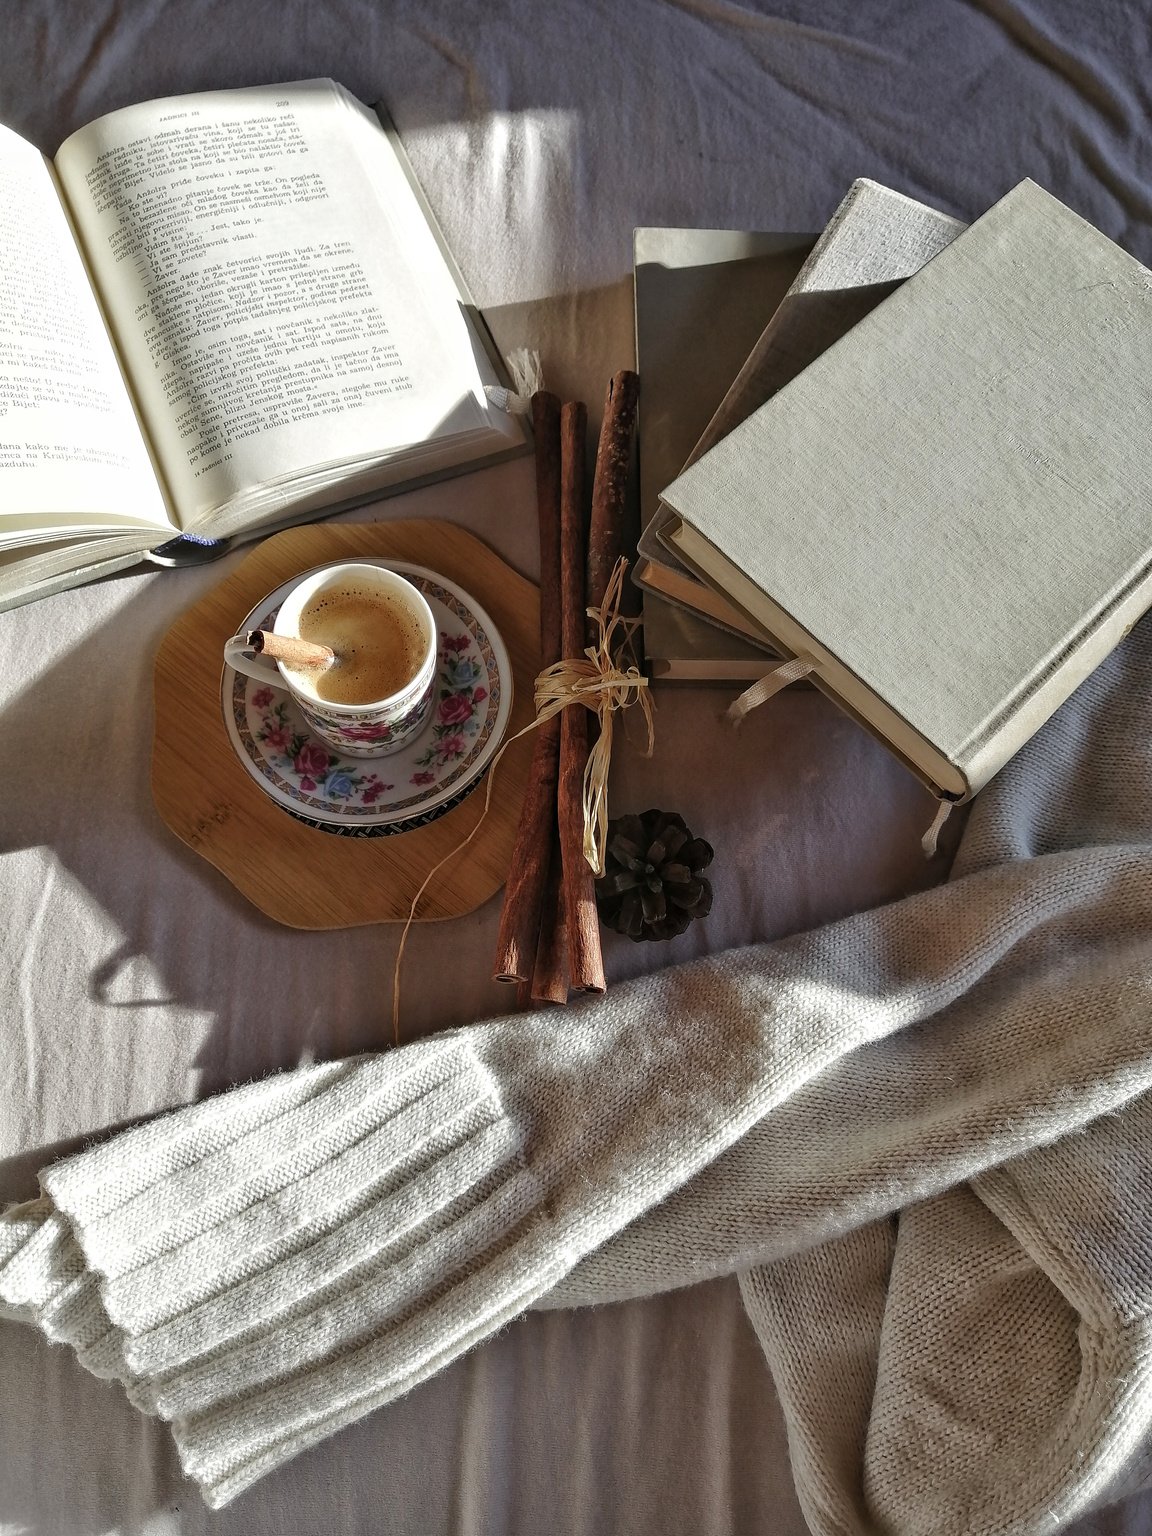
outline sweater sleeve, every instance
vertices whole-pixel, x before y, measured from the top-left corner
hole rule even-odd
[[[890,1039],[976,995],[1010,1000],[1014,985],[1076,934],[1088,939],[1114,912],[1139,911],[1146,925],[1152,890],[1145,861],[1118,849],[1110,865],[1068,854],[994,871],[784,943],[738,951],[627,985],[569,1011],[560,1030],[552,1013],[514,1016],[375,1056],[282,1074],[138,1127],[46,1171],[42,1243],[59,1246],[42,1289],[74,1283],[86,1291],[133,1402],[169,1421],[186,1470],[218,1507],[284,1460],[422,1381],[551,1291],[584,1258],[691,1179],[760,1122],[868,1043]],[[28,1234],[29,1254],[0,1268],[0,1297],[20,1308],[30,1296],[5,1272],[30,1260],[37,1238]],[[985,1010],[988,1031],[1015,1014]],[[690,1229],[675,1234],[691,1250]]]
[[[702,1171],[581,1261],[537,1307],[570,1307],[624,1300],[786,1258],[951,1188],[1119,1109],[1151,1086],[1145,981],[1152,907],[1145,895],[1152,859],[1144,848],[1114,848],[1055,854],[980,872],[875,914],[872,924],[846,923],[838,957],[824,956],[824,982],[846,994],[854,985],[851,936],[885,945],[889,967],[876,995],[856,998],[855,1008],[878,1016],[895,1005],[903,983],[916,998],[919,1016],[862,1049],[849,1050],[791,1095]],[[805,940],[793,948],[792,1006],[803,996],[802,968],[814,955]]]
[[[103,1303],[97,1276],[89,1267],[69,1225],[48,1199],[43,1198],[9,1209],[0,1214],[0,1317],[37,1325],[52,1342],[71,1344],[82,1364],[96,1376],[128,1382],[119,1334],[110,1322]]]
[[[1152,628],[1099,672],[974,808],[962,879],[785,942],[730,952],[624,985],[566,1011],[511,1016],[375,1056],[283,1073],[128,1131],[43,1173],[44,1200],[0,1220],[0,1302],[123,1379],[134,1402],[170,1421],[185,1468],[217,1507],[292,1455],[411,1388],[555,1289],[567,1274],[628,1227],[612,1284],[652,1290],[664,1267],[689,1277],[804,1247],[1083,1124],[1152,1086],[1147,1017],[1147,935],[1152,929],[1152,848],[1145,823],[1152,798],[1152,756],[1132,748],[1129,724],[1152,704]],[[711,1218],[700,1174],[760,1126],[727,1170]],[[695,1180],[676,1221],[638,1222]],[[805,1098],[817,1094],[823,1127],[803,1136]]]
[[[422,1043],[405,1051],[284,1074],[157,1120],[47,1170],[41,1181],[55,1208],[46,1218],[76,1250],[78,1279],[95,1287],[120,1344],[128,1391],[136,1405],[170,1421],[186,1472],[200,1483],[209,1504],[218,1507],[283,1460],[405,1390],[520,1310],[543,1277],[517,1262],[517,1247],[545,1217],[538,1182],[524,1162],[518,1130],[502,1110],[495,1084],[462,1036]],[[25,1295],[15,1277],[3,1289],[18,1306]]]

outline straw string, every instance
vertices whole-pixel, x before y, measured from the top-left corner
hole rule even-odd
[[[653,705],[647,679],[632,659],[624,666],[638,621],[621,616],[620,609],[628,561],[622,556],[614,566],[601,606],[586,609],[596,626],[596,640],[580,657],[561,660],[538,674],[534,690],[535,718],[501,745],[489,769],[483,810],[472,831],[433,866],[414,895],[398,946],[393,979],[393,1043],[398,1046],[401,966],[407,938],[421,899],[435,875],[470,844],[488,816],[496,773],[507,749],[568,706],[582,705],[597,716],[600,726],[598,738],[588,758],[583,783],[583,853],[595,876],[603,873],[607,833],[607,789],[611,758],[614,714],[639,703],[648,733],[643,755],[650,756],[654,745]]]

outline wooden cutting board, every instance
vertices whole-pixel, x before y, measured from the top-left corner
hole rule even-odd
[[[155,733],[152,770],[153,795],[162,818],[178,837],[222,872],[240,892],[271,918],[295,928],[318,930],[406,920],[412,899],[432,867],[474,829],[483,811],[487,779],[460,805],[427,826],[386,837],[340,837],[300,823],[264,794],[239,761],[228,739],[221,710],[222,649],[249,611],[280,584],[319,564],[373,556],[418,563],[454,581],[489,613],[509,650],[514,678],[514,706],[505,740],[531,721],[534,679],[540,667],[538,590],[474,535],[447,521],[402,521],[389,523],[312,525],[286,531],[260,543],[231,575],[176,621],[160,645],[155,668]],[[417,920],[443,920],[473,911],[502,887],[507,873],[533,746],[532,733],[513,744],[499,761],[488,816],[471,844],[437,873],[421,900]]]

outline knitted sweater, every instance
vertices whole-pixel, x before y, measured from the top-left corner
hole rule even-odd
[[[788,941],[735,951],[622,986],[569,1012],[561,1031],[550,1013],[502,1018],[383,1054],[283,1073],[137,1127],[44,1171],[41,1197],[0,1217],[0,1308],[72,1346],[89,1370],[120,1379],[138,1407],[168,1420],[185,1468],[217,1507],[294,1454],[421,1381],[531,1305],[571,1306],[624,1298],[735,1271],[783,1401],[800,1498],[814,1532],[1044,1532],[1140,1483],[1152,1416],[1148,1312],[1152,1297],[1152,807],[1152,624],[1145,623],[975,801],[949,884]]]

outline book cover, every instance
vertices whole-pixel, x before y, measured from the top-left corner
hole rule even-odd
[[[686,468],[724,437],[895,290],[899,283],[920,269],[961,232],[965,225],[933,208],[868,179],[860,177],[849,189],[682,466]],[[712,617],[714,611],[700,609],[701,585],[680,560],[673,545],[662,537],[665,519],[658,508],[650,518],[640,542],[640,552],[650,566],[665,567],[649,573],[657,590],[671,583],[681,601]]]
[[[660,490],[676,475],[811,248],[812,237],[711,230],[640,228],[634,232],[635,317],[637,368],[641,379],[638,430],[642,527],[657,509]],[[764,673],[767,651],[670,602],[644,593],[644,648],[653,676],[697,680],[750,680]]]
[[[813,658],[812,679],[896,750],[938,792],[959,800],[975,792],[1053,712],[1152,601],[1152,535],[1146,515],[1148,405],[1152,390],[1152,273],[1037,185],[1026,180],[666,489],[663,501],[679,520],[671,531],[678,552],[778,639],[782,653]]]

